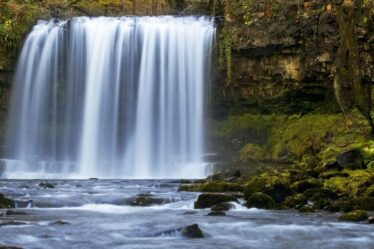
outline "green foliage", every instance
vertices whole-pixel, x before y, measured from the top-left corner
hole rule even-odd
[[[243,162],[259,161],[264,160],[265,153],[263,147],[262,149],[259,145],[253,144],[250,143],[250,144],[245,145],[240,151],[240,160]]]

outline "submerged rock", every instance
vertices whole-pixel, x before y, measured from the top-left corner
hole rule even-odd
[[[345,168],[356,169],[365,169],[366,167],[364,163],[364,159],[362,153],[357,149],[351,149],[346,151],[345,151],[337,155],[337,161],[339,165]]]
[[[275,207],[276,206],[276,202],[268,195],[264,193],[258,192],[257,193],[253,193],[248,199],[246,205],[249,208],[256,207],[254,208],[267,209],[271,209]]]
[[[184,237],[191,238],[203,238],[205,237],[202,231],[199,227],[198,224],[193,224],[188,226],[184,228],[183,228],[181,232]]]
[[[41,182],[43,183],[39,183],[39,187],[41,187],[47,189],[52,189],[56,187],[51,183],[47,182]]]
[[[26,222],[16,221],[0,221],[0,227],[3,226],[13,226],[24,225],[28,224]]]
[[[342,214],[339,218],[340,221],[351,221],[353,222],[366,221],[369,217],[367,213],[367,212],[360,210],[356,210],[348,213]]]
[[[5,214],[8,215],[28,215],[28,213],[23,211],[8,210],[7,210]]]
[[[60,220],[50,223],[52,225],[69,225],[70,223],[66,221],[63,220]]]
[[[227,214],[223,211],[213,211],[207,214],[209,216],[224,216]]]
[[[204,193],[199,195],[195,203],[194,204],[195,209],[200,209],[212,207],[214,205],[220,203],[229,202],[233,202],[233,201],[237,202],[237,198],[233,195],[228,194],[210,193]]]
[[[211,209],[213,211],[227,211],[231,209],[235,209],[235,207],[232,203],[226,202],[222,202],[224,203],[219,203],[212,206]]]
[[[126,204],[132,206],[144,206],[161,205],[171,203],[170,199],[168,198],[162,198],[154,197],[153,195],[149,194],[139,194],[139,195],[126,201]]]

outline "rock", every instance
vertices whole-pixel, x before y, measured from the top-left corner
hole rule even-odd
[[[339,171],[343,170],[343,167],[339,165],[337,161],[333,161],[335,162],[330,162],[326,163],[323,167],[323,170],[328,171],[334,170]]]
[[[337,160],[338,164],[344,168],[357,169],[365,169],[366,167],[364,163],[364,159],[362,153],[357,149],[351,149],[346,151],[345,151],[337,155]]]
[[[39,183],[39,187],[41,187],[47,189],[52,189],[56,187],[51,183],[47,182],[41,182],[43,183]]]
[[[154,197],[150,194],[139,194],[139,195],[126,201],[126,204],[132,206],[144,206],[161,205],[166,204],[171,202],[170,199],[166,198],[158,198]]]
[[[370,224],[374,224],[374,217],[369,217],[368,220],[369,225]]]
[[[69,225],[70,223],[66,221],[63,220],[60,220],[50,223],[52,225]]]
[[[351,221],[353,222],[366,221],[369,217],[367,213],[367,212],[360,210],[356,210],[348,213],[343,214],[339,217],[339,221]]]
[[[303,193],[304,195],[308,200],[315,201],[322,198],[323,199],[336,200],[338,197],[338,195],[334,192],[328,189],[322,188],[312,188],[308,189]]]
[[[275,207],[276,205],[275,201],[268,195],[264,193],[258,192],[257,193],[253,193],[247,200],[246,206],[249,208],[256,207],[254,208],[266,209],[270,209]]]
[[[302,194],[294,194],[296,195],[288,196],[282,204],[287,207],[293,208],[297,208],[306,204],[307,204],[307,198]]]
[[[290,185],[283,179],[278,178],[278,176],[273,176],[263,175],[261,176],[253,177],[247,181],[246,185],[245,185],[243,190],[245,198],[248,199],[250,195],[254,193],[261,192],[266,194],[272,197],[276,202],[280,203],[284,201],[286,197],[292,194],[292,192],[288,185]]]
[[[331,203],[327,210],[331,212],[350,212],[354,210],[354,205],[351,200],[338,200],[332,203]]]
[[[100,180],[98,178],[94,177],[90,178],[87,180]]]
[[[192,183],[191,180],[183,179],[181,179],[180,182],[182,184],[188,184]]]
[[[235,207],[232,203],[226,202],[222,203],[219,203],[212,206],[211,209],[213,211],[227,211],[231,209],[235,209]]]
[[[28,213],[21,211],[7,210],[5,214],[8,215],[28,215]]]
[[[182,235],[188,238],[204,238],[204,234],[203,233],[199,227],[198,224],[192,224],[182,229],[181,234],[182,232]]]
[[[199,212],[195,211],[187,211],[182,214],[184,215],[191,215],[196,214]]]
[[[211,207],[216,204],[226,202],[230,202],[234,201],[237,202],[237,198],[235,196],[227,194],[211,193],[204,193],[199,195],[195,203],[194,204],[195,209],[200,209],[207,208]]]
[[[315,212],[315,209],[312,207],[308,205],[305,205],[301,206],[298,210],[299,212],[304,213],[311,213]]]
[[[7,226],[11,225],[9,226],[25,225],[27,224],[26,222],[16,221],[0,221],[0,227],[3,226]]]
[[[15,206],[15,201],[12,200],[5,197],[4,196],[4,195],[0,193],[0,209],[14,208]]]
[[[279,203],[283,202],[286,198],[286,197],[291,195],[292,193],[292,192],[289,186],[283,183],[278,182],[270,185],[265,188],[262,192],[265,193],[271,197],[272,197],[272,199],[278,203]]]
[[[213,211],[207,214],[209,216],[224,216],[227,214],[225,212],[221,211]]]
[[[352,202],[354,206],[355,209],[370,211],[374,211],[374,197],[360,197],[352,200]]]
[[[323,186],[322,182],[313,178],[309,178],[311,179],[303,180],[299,181],[292,184],[291,187],[292,190],[298,193],[302,193],[309,189],[314,188],[319,188]]]

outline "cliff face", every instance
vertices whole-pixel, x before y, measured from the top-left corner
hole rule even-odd
[[[220,34],[219,47],[221,60],[220,75],[216,83],[214,113],[217,118],[230,114],[239,114],[243,112],[266,113],[278,112],[285,113],[306,113],[314,110],[333,111],[338,110],[333,92],[333,81],[335,56],[339,40],[339,32],[336,20],[334,6],[320,3],[320,1],[304,1],[304,5],[297,2],[279,0],[277,1],[261,1],[256,5],[251,5],[251,9],[246,9],[245,3],[254,1],[234,1],[224,9],[224,21]],[[370,83],[374,82],[373,56],[374,52],[373,12],[372,5],[364,14],[364,21],[359,29],[359,38],[362,63],[362,70],[364,81]],[[227,52],[227,46],[231,52]]]

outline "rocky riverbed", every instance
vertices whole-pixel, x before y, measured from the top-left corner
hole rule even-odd
[[[210,208],[195,209],[199,193],[179,191],[180,181],[170,180],[90,180],[1,180],[0,192],[10,199],[15,200],[16,209],[2,209],[0,219],[0,245],[24,248],[171,248],[320,248],[372,248],[374,241],[374,227],[366,222],[352,223],[338,221],[339,214],[325,212],[301,213],[290,210],[269,211],[244,207],[245,202],[238,193],[235,201],[230,199],[228,204],[216,206],[214,213]]]

